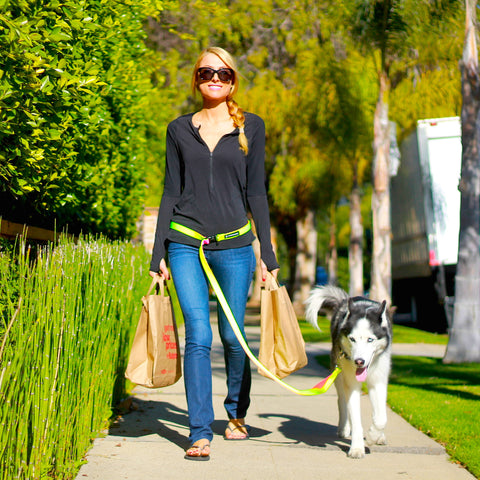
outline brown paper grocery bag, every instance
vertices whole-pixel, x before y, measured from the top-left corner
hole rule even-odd
[[[130,353],[129,360],[125,374],[126,378],[137,384],[152,388],[165,387],[175,383],[181,378],[181,355],[176,324],[173,313],[170,297],[164,294],[164,281],[162,277],[157,277],[153,280],[147,295],[142,298],[142,310]],[[154,294],[150,295],[154,286],[155,288]]]
[[[265,284],[261,291],[261,338],[258,360],[279,378],[283,378],[305,366],[308,362],[305,350],[305,345],[294,309],[285,286],[281,286],[272,274],[268,273]],[[265,376],[262,370],[258,369],[259,373]]]

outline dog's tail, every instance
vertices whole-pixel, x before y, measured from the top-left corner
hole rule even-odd
[[[324,311],[328,317],[331,317],[333,313],[340,305],[344,300],[348,299],[348,294],[343,289],[330,285],[315,287],[310,293],[309,297],[305,303],[306,307],[305,315],[307,320],[315,327],[318,328],[318,315],[319,311]]]

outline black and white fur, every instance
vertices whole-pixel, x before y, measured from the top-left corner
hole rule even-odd
[[[392,325],[389,313],[386,309],[386,302],[380,303],[361,297],[349,297],[347,293],[341,289],[333,286],[322,286],[313,289],[306,303],[306,319],[318,328],[317,319],[319,311],[326,313],[331,322],[331,338],[332,342],[331,359],[332,368],[338,365],[342,370],[335,382],[338,397],[339,419],[338,435],[342,438],[352,437],[348,456],[352,458],[363,458],[365,454],[364,438],[361,417],[360,399],[362,383],[366,382],[372,407],[372,424],[367,433],[366,438],[367,444],[386,445],[385,428],[387,422],[386,405],[388,380],[391,364]]]

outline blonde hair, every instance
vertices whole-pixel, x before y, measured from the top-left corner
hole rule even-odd
[[[195,64],[192,77],[192,91],[194,96],[198,90],[197,71],[202,60],[208,54],[214,54],[226,65],[234,71],[234,76],[231,90],[226,100],[228,110],[234,124],[239,130],[239,142],[240,148],[245,154],[248,154],[248,140],[244,132],[245,120],[245,116],[243,111],[236,102],[233,97],[238,90],[239,84],[239,73],[234,59],[225,49],[218,47],[210,47],[201,52]]]

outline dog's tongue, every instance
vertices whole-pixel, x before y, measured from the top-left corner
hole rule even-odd
[[[367,368],[365,367],[361,368],[357,368],[356,371],[356,378],[358,382],[363,382],[366,380],[367,376]]]

